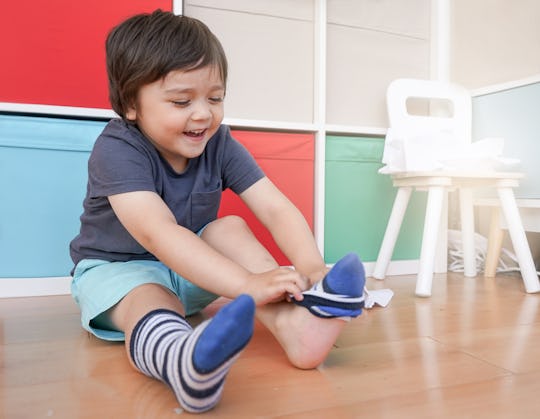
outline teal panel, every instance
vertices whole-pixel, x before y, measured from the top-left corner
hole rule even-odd
[[[69,242],[79,231],[79,218],[82,212],[82,202],[86,189],[88,156],[94,142],[107,122],[7,115],[0,115],[0,237],[0,277],[37,277],[69,275],[72,265],[68,250]]]
[[[540,119],[538,115],[538,107],[540,103],[540,83],[535,83],[503,91],[479,96],[473,98],[473,139],[477,140],[489,137],[501,137],[505,138],[504,156],[520,159],[520,170],[524,172],[526,177],[520,182],[520,186],[515,191],[517,198],[540,198],[540,166],[539,162],[540,148],[539,134],[540,130]]]
[[[389,176],[379,174],[384,146],[384,140],[379,138],[328,136],[326,142],[325,193],[325,259],[327,263],[333,263],[350,251],[356,251],[365,262],[375,261],[381,244],[396,193]],[[419,258],[421,243],[426,198],[424,193],[414,193],[409,204],[401,231],[393,255],[393,260],[411,260]]]

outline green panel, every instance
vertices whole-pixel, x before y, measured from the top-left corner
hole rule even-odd
[[[389,176],[379,174],[385,140],[378,138],[327,136],[326,144],[325,193],[325,261],[332,264],[349,252],[356,251],[365,262],[375,261],[382,241],[397,189],[393,187]],[[393,255],[393,260],[410,260],[419,258],[423,226],[426,197],[426,193],[413,193],[404,220]]]

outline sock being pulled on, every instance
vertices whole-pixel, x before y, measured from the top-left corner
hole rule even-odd
[[[364,298],[365,272],[363,264],[355,253],[349,253],[336,263],[322,280],[314,285],[309,289],[302,293],[304,297],[302,301],[292,300],[295,304],[305,307],[313,314],[319,317],[326,318],[332,318],[339,317],[343,318],[356,317],[360,315],[364,306]]]
[[[133,331],[130,343],[130,355],[137,368],[146,375],[161,380],[171,387],[182,407],[189,412],[204,412],[214,407],[220,400],[226,375],[243,348],[247,345],[253,333],[255,305],[251,296],[241,295],[218,311],[216,315],[193,329],[180,314],[166,309],[160,309],[150,312],[139,321]]]

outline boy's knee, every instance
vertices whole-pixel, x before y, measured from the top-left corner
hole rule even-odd
[[[172,310],[184,315],[184,308],[181,302],[175,294],[163,285],[154,283],[147,283],[138,286],[130,291],[125,297],[108,311],[111,321],[124,331],[131,331],[136,322],[144,315],[149,312],[156,309],[161,308]]]
[[[239,232],[243,232],[252,233],[248,225],[245,220],[241,217],[236,215],[228,215],[214,221],[211,226],[212,230],[220,234],[238,234]]]

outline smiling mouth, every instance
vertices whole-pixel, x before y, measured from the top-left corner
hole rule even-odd
[[[188,131],[184,131],[184,133],[185,135],[190,137],[197,138],[203,136],[206,132],[207,131],[205,128],[204,130]]]

